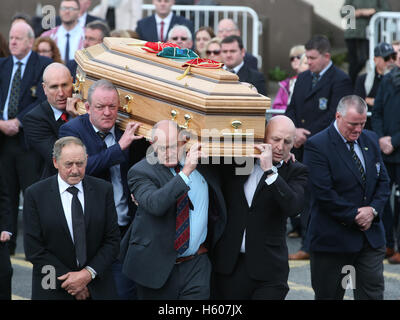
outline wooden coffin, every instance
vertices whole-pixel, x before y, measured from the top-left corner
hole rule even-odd
[[[144,51],[141,46],[144,42],[129,38],[105,38],[103,43],[79,51],[74,55],[78,65],[76,81],[74,85],[75,90],[86,100],[89,86],[98,79],[108,79],[118,88],[121,105],[118,118],[118,125],[124,129],[128,121],[134,120],[142,123],[139,133],[147,138],[151,137],[151,129],[154,124],[163,119],[171,119],[197,136],[203,144],[205,151],[214,156],[250,154],[254,152],[254,143],[261,143],[264,135],[266,109],[270,107],[270,99],[257,93],[249,84],[239,83],[237,75],[221,69],[207,69],[191,67],[189,73],[182,77],[187,67],[182,67],[186,60],[167,59]],[[84,107],[79,112],[84,113]]]

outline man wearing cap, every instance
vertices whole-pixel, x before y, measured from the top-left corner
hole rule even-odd
[[[389,175],[391,186],[395,183],[400,186],[400,121],[399,123],[400,113],[399,107],[400,101],[400,67],[396,66],[387,74],[383,77],[377,91],[376,97],[371,119],[372,128],[379,137],[379,145],[383,154],[383,160]],[[389,259],[389,263],[400,264],[400,252],[394,253],[395,243],[396,239],[398,247],[400,243],[400,233],[395,234],[397,229],[394,223],[394,218],[399,212],[392,214],[392,210],[389,199],[383,212],[383,220],[386,233],[386,255]]]
[[[368,110],[371,111],[374,105],[374,102],[379,85],[384,75],[389,72],[396,60],[397,55],[392,46],[388,43],[382,42],[377,45],[374,50],[374,60],[375,68],[372,70],[368,70],[368,72],[357,77],[354,93],[355,94],[363,98],[367,102],[368,106]],[[371,123],[369,118],[367,121],[365,128],[367,129],[371,129]]]

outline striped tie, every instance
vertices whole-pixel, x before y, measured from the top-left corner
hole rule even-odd
[[[313,73],[312,74],[312,87],[313,89],[316,85],[319,79],[319,74]]]
[[[176,227],[176,232],[175,237],[174,248],[180,256],[182,254],[189,248],[190,229],[189,210],[189,198],[187,192],[178,199],[177,204]],[[180,167],[179,165],[174,169],[177,174],[180,172]]]
[[[356,164],[357,167],[360,173],[362,181],[365,182],[366,180],[365,171],[359,158],[356,153],[354,149],[354,142],[350,141],[347,141],[350,147],[350,151],[353,159]]]

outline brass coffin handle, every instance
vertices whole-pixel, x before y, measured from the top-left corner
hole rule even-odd
[[[242,126],[242,122],[239,120],[233,120],[231,124],[232,127],[236,130],[237,130]]]
[[[186,129],[187,129],[189,125],[189,121],[193,120],[192,119],[192,118],[189,114],[185,114],[184,116],[185,122],[183,125],[178,125],[181,127],[179,128]]]
[[[131,113],[132,110],[131,105],[130,105],[133,100],[133,97],[129,94],[125,96],[126,103],[123,107],[123,110],[129,113]]]
[[[84,76],[79,73],[76,75],[76,79],[74,83],[73,84],[73,90],[75,94],[81,94],[82,86],[84,84],[85,80]]]
[[[178,114],[179,113],[175,110],[171,110],[171,118],[172,116],[171,120],[174,121],[175,121],[176,118]]]

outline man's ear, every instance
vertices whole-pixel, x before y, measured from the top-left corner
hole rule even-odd
[[[56,169],[58,169],[58,165],[56,160],[53,156],[53,164]]]
[[[88,102],[85,102],[85,108],[87,113],[89,113],[89,111],[90,107]]]

